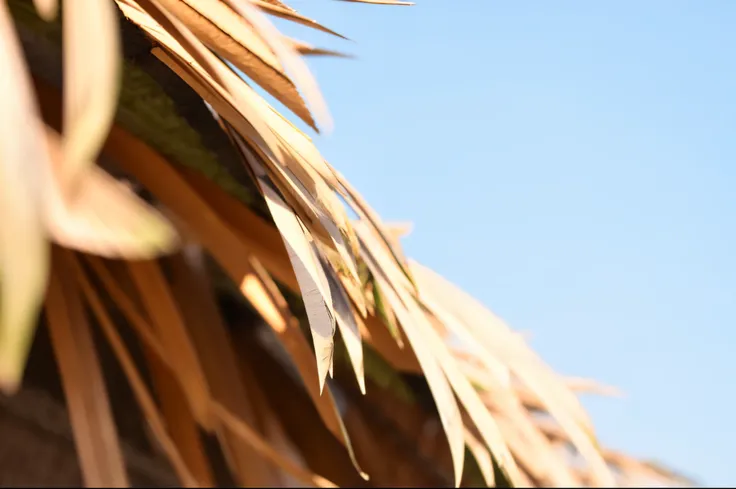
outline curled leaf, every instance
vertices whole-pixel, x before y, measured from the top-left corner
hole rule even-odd
[[[115,179],[97,166],[90,166],[78,179],[75,195],[67,195],[55,184],[60,177],[61,157],[58,134],[49,129],[47,133],[57,177],[47,190],[46,200],[48,221],[48,232],[56,243],[81,251],[110,258],[145,259],[174,251],[179,243],[175,229],[160,213],[137,196],[125,185]]]

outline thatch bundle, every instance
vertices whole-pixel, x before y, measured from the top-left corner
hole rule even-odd
[[[0,0],[0,63],[3,104],[0,132],[2,226],[0,230],[0,382],[5,392],[0,413],[0,484],[172,485],[340,486],[429,485],[603,486],[679,482],[667,470],[601,448],[575,392],[601,390],[592,382],[563,378],[551,371],[507,325],[478,303],[422,265],[405,258],[399,243],[402,227],[384,224],[348,182],[322,158],[311,140],[273,109],[252,85],[258,85],[311,127],[330,125],[327,110],[301,56],[329,53],[281,35],[268,20],[271,15],[338,35],[276,0],[65,0]],[[368,3],[401,4],[390,0],[364,0]]]

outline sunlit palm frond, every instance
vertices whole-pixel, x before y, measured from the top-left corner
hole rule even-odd
[[[85,484],[127,485],[124,433],[116,428],[92,327],[97,325],[129,385],[152,439],[183,486],[211,486],[221,474],[214,463],[221,457],[235,483],[248,486],[331,485],[511,484],[521,486],[602,486],[678,479],[662,469],[601,448],[575,391],[591,385],[559,377],[491,311],[427,268],[405,258],[399,240],[410,228],[384,223],[359,194],[321,155],[311,140],[271,106],[252,86],[258,85],[311,127],[329,129],[329,112],[302,56],[332,54],[281,35],[270,22],[268,15],[343,37],[277,0],[64,0],[60,10],[54,1],[0,0],[0,64],[5,111],[0,116],[2,244],[0,251],[2,310],[0,317],[0,384],[9,393],[19,384],[43,299]],[[48,289],[45,296],[47,241],[55,242]],[[147,191],[138,195],[113,178],[114,174]],[[225,318],[224,297],[234,300],[236,314]],[[248,324],[248,309],[262,317],[261,327]],[[409,5],[399,1],[351,0],[357,3]],[[199,432],[220,442],[215,453]],[[123,329],[132,331],[133,344],[122,336]]]

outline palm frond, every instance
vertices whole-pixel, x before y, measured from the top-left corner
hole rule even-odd
[[[684,479],[657,467],[602,448],[576,393],[596,386],[556,374],[513,331],[488,309],[426,267],[405,258],[400,240],[411,228],[384,222],[340,173],[322,158],[313,141],[274,109],[252,86],[257,84],[312,128],[330,129],[329,112],[302,56],[340,54],[286,38],[271,24],[268,15],[343,37],[277,0],[64,0],[60,10],[54,1],[0,0],[0,64],[5,111],[0,117],[2,235],[1,239],[0,386],[9,394],[20,384],[49,273],[45,321],[58,362],[83,480],[88,485],[129,485],[130,457],[125,430],[117,429],[99,346],[105,344],[125,378],[155,447],[183,486],[208,486],[229,481],[246,486],[422,485],[605,486]],[[349,0],[358,3],[410,5],[400,1]],[[50,240],[55,245],[50,272],[45,262]]]

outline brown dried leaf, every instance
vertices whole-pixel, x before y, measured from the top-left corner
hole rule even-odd
[[[177,474],[182,485],[189,487],[197,487],[197,482],[167,430],[163,417],[159,411],[154,400],[124,343],[95,290],[90,283],[80,263],[73,258],[70,263],[79,284],[89,305],[126,376],[138,403],[153,433]]]
[[[87,320],[77,285],[74,279],[74,269],[69,266],[70,252],[54,248],[53,265],[46,302],[48,325],[65,393],[77,451],[86,487],[127,487],[129,483],[103,376],[91,330]]]
[[[185,246],[181,254],[173,256],[166,261],[171,274],[171,287],[195,346],[214,399],[240,418],[252,425],[257,422],[239,370],[237,355],[215,299],[202,252],[198,246],[190,244]],[[269,486],[274,479],[272,467],[263,463],[250,445],[220,425],[216,431],[227,460],[239,483],[245,486]]]
[[[144,350],[156,393],[160,403],[163,417],[170,432],[172,440],[180,450],[182,458],[191,471],[199,486],[204,487],[214,487],[215,481],[202,441],[196,420],[190,407],[190,403],[180,384],[167,366],[145,345]]]
[[[194,345],[186,327],[181,313],[157,262],[152,261],[127,262],[130,275],[139,292],[139,296],[150,318],[156,335],[177,374],[186,380],[183,387],[193,413],[200,425],[211,430],[213,425],[209,413],[210,394],[208,385]]]
[[[344,39],[348,39],[346,37],[328,28],[323,26],[314,20],[308,18],[298,13],[292,9],[286,6],[260,0],[250,0],[253,4],[268,14],[306,26]]]
[[[280,101],[307,124],[316,129],[315,121],[294,84],[284,71],[280,61],[274,52],[273,42],[265,41],[252,24],[253,18],[243,18],[242,13],[222,1],[212,2],[172,0],[153,0],[172,14],[211,49],[226,59]],[[138,0],[139,4],[145,7],[149,0]]]

